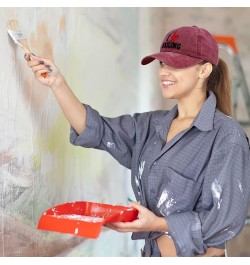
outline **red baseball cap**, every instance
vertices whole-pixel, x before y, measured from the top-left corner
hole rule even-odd
[[[211,34],[206,30],[202,28],[195,26],[184,26],[172,30],[166,35],[161,45],[160,52],[147,56],[142,59],[141,64],[144,65],[150,63],[156,59],[161,61],[171,67],[180,69],[190,67],[195,65],[203,61],[211,62],[213,65],[217,65],[219,60],[218,53],[218,44]]]

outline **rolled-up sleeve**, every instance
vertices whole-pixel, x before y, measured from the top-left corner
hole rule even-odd
[[[169,227],[171,236],[174,241],[178,256],[193,256],[205,254],[207,247],[215,247],[219,248],[224,246],[225,242],[231,239],[241,231],[244,225],[248,210],[250,187],[250,165],[249,148],[244,148],[238,144],[233,144],[232,146],[218,150],[212,156],[207,167],[201,196],[203,210],[198,212],[194,211],[175,213],[165,218]]]
[[[85,105],[87,112],[86,129],[79,135],[71,126],[70,133],[70,141],[73,145],[80,146],[87,148],[93,148],[107,151],[110,154],[121,164],[129,169],[131,166],[131,161],[133,149],[135,144],[136,130],[136,120],[133,116],[127,115],[123,115],[118,117],[112,118],[108,118],[101,116],[98,112],[88,105]]]
[[[70,143],[77,146],[80,146],[88,148],[93,148],[99,146],[102,138],[103,132],[103,123],[101,117],[97,111],[92,108],[88,105],[84,105],[86,109],[87,113],[86,118],[86,127],[84,131],[80,134],[79,135],[71,125],[70,130]]]

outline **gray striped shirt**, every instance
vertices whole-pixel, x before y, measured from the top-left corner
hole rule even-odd
[[[249,144],[246,135],[238,122],[234,119],[225,115],[216,108],[216,96],[209,90],[209,95],[198,114],[189,128],[179,133],[166,144],[166,137],[171,123],[178,113],[177,105],[170,110],[155,111],[130,115],[124,115],[114,118],[103,117],[87,104],[87,128],[79,135],[71,128],[70,140],[72,144],[89,148],[94,148],[107,151],[111,155],[122,165],[131,170],[131,182],[137,201],[159,216],[165,217],[169,228],[169,232],[138,232],[132,234],[132,239],[145,239],[145,246],[146,256],[161,256],[155,239],[163,234],[171,237],[174,241],[178,256],[192,256],[205,254],[207,247],[225,248],[225,242],[231,239],[239,233],[243,227],[247,214],[250,190],[250,165]]]

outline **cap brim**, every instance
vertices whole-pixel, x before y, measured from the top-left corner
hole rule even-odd
[[[181,68],[185,68],[193,66],[205,60],[197,58],[196,58],[178,53],[172,52],[161,52],[159,53],[153,54],[145,57],[141,60],[141,64],[144,65],[148,64],[155,60],[156,59],[162,62],[171,67],[181,69]]]

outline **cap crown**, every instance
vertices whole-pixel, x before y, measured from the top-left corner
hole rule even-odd
[[[200,28],[196,26],[186,26],[177,28],[170,31],[165,37],[161,45],[160,52],[172,52],[181,54],[201,59],[210,62],[215,65],[219,64],[218,63],[218,45],[216,41],[213,37],[207,30]]]

